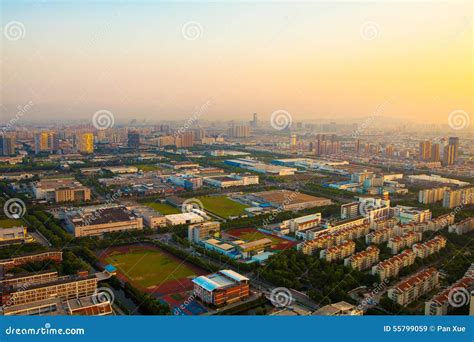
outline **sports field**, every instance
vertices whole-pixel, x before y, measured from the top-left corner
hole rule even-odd
[[[244,209],[248,207],[230,199],[225,196],[203,196],[197,198],[201,201],[203,205],[205,210],[217,215],[225,218],[231,216],[238,216],[246,213]]]
[[[291,241],[272,235],[261,232],[254,228],[237,228],[239,229],[234,229],[226,231],[223,233],[245,241],[249,242],[265,238],[271,239],[272,243],[272,249],[275,251],[279,250],[283,250],[294,247],[298,243]]]
[[[164,215],[174,214],[181,213],[181,211],[177,208],[165,203],[153,202],[148,202],[143,204],[154,209]]]
[[[186,281],[198,275],[200,272],[181,260],[152,246],[122,246],[108,249],[98,256],[103,264],[112,264],[117,268],[121,277],[138,287],[151,292],[159,292],[157,294],[172,293],[176,290],[183,291],[182,287],[186,287]]]

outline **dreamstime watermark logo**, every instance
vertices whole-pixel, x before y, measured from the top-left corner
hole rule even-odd
[[[202,35],[203,33],[203,29],[202,25],[198,22],[193,21],[189,21],[182,26],[182,34],[185,39],[190,41],[199,39]]]
[[[377,23],[372,21],[366,21],[361,25],[360,30],[360,34],[362,38],[363,39],[369,41],[377,39],[380,35],[380,29]]]
[[[99,130],[105,130],[105,129],[113,127],[115,121],[113,113],[107,110],[103,109],[94,113],[93,117],[92,118],[92,122],[94,127]]]
[[[115,192],[111,195],[107,195],[107,199],[105,203],[96,210],[94,211],[92,215],[91,215],[85,219],[84,220],[84,225],[89,225],[95,221],[97,219],[101,217],[104,210],[114,207],[116,200],[121,197],[121,192],[120,190],[116,192]]]
[[[365,217],[369,217],[371,212],[375,210],[379,209],[383,206],[375,204],[373,201],[364,201],[359,204],[359,214]]]
[[[280,131],[283,130],[290,128],[293,120],[291,115],[288,111],[280,109],[273,112],[271,115],[270,123],[273,128]]]
[[[272,290],[270,294],[270,300],[271,302],[275,307],[284,308],[288,306],[293,302],[293,298],[291,293],[289,289],[284,287],[277,287]]]
[[[195,124],[202,115],[209,107],[212,101],[212,99],[208,99],[204,104],[195,109],[191,116],[186,122],[184,125],[179,128],[174,132],[174,136],[175,138],[185,133],[191,127]]]
[[[264,219],[263,222],[263,228],[267,228],[270,223],[274,221],[278,214],[279,214],[284,211],[285,211],[285,207],[292,203],[295,198],[300,194],[299,191],[294,191],[289,194],[291,195],[286,196],[283,202],[279,205],[277,209],[272,212],[269,217]]]
[[[178,306],[173,309],[173,314],[176,315],[184,315],[185,313],[186,308],[192,303],[195,301],[195,296],[194,294],[190,296],[185,300],[185,301]]]
[[[372,289],[368,294],[360,303],[357,307],[359,310],[363,310],[364,311],[371,305],[375,305],[375,301],[374,300],[377,294],[381,293],[389,284],[389,280],[385,278],[382,282],[378,283],[374,283]]]
[[[202,211],[203,211],[204,207],[202,202],[199,199],[195,198],[191,198],[187,199],[182,203],[181,208],[182,213],[189,213],[193,211],[195,209]]]
[[[51,324],[48,322],[41,327],[37,328],[30,328],[32,327],[24,328],[19,328],[10,326],[5,329],[5,334],[8,335],[85,335],[85,328],[53,328]]]
[[[31,110],[34,105],[33,101],[29,101],[27,104],[22,106],[20,105],[17,106],[17,111],[14,117],[8,121],[6,125],[2,128],[2,133],[4,133],[10,129],[10,128],[14,127],[21,117]]]
[[[355,130],[351,133],[352,138],[357,139],[362,133],[364,131],[370,126],[375,119],[377,117],[385,111],[385,109],[386,105],[392,100],[388,100],[383,103],[377,107],[375,111],[372,113],[370,117],[366,118],[363,122],[359,124]]]
[[[455,308],[458,308],[468,304],[470,302],[471,296],[470,292],[465,288],[463,287],[454,287],[449,291],[448,296],[448,301],[449,305]]]
[[[4,27],[4,36],[5,36],[7,40],[13,41],[17,41],[24,38],[25,37],[26,31],[24,24],[18,21],[9,21]]]
[[[448,216],[452,217],[454,220],[454,217],[464,209],[464,207],[470,203],[471,203],[472,199],[474,195],[473,193],[471,193],[463,199],[462,199],[460,204],[458,205],[447,215],[445,217],[443,220],[445,220],[446,224],[449,223]]]
[[[11,198],[5,202],[4,207],[3,207],[5,215],[9,218],[13,219],[17,219],[23,216],[26,212],[26,206],[24,202],[21,199],[17,198]]]
[[[465,128],[469,127],[470,123],[470,117],[468,113],[462,110],[458,109],[451,112],[448,117],[448,124],[452,129],[457,130],[465,129]]]
[[[28,288],[32,285],[31,283],[27,281],[20,286],[15,289],[17,293],[18,292],[22,292],[28,290]],[[14,305],[15,305],[15,298],[10,297],[3,305],[2,308],[4,310],[8,307]]]
[[[94,304],[108,303],[112,304],[115,300],[115,296],[111,288],[105,287],[99,287],[92,296],[92,300]]]

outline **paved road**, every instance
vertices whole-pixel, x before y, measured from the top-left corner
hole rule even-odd
[[[210,263],[221,269],[233,269],[238,272],[244,275],[250,279],[252,285],[264,294],[268,299],[271,293],[271,292],[276,286],[264,280],[255,278],[253,272],[243,272],[228,264],[217,260],[205,255],[199,254],[199,258],[204,259]],[[291,293],[293,299],[295,303],[299,304],[304,307],[311,311],[317,310],[320,306],[304,294],[293,289],[289,289]],[[181,246],[171,242],[168,243],[175,247],[185,251],[189,253],[189,249],[186,249]]]

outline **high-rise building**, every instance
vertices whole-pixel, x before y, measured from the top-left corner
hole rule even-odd
[[[361,140],[357,139],[355,141],[355,152],[358,153],[360,152],[360,141]]]
[[[465,188],[454,190],[455,189],[449,190],[444,192],[443,203],[443,207],[448,208],[454,208],[458,206],[462,206],[467,205],[474,204],[474,187]]]
[[[231,137],[238,138],[245,138],[250,136],[250,130],[249,126],[243,125],[236,125],[229,128],[229,134]]]
[[[435,188],[420,190],[418,199],[419,203],[428,204],[436,203],[437,202],[443,200],[445,192],[449,190],[449,188],[447,187],[438,187],[440,188]]]
[[[176,135],[174,141],[174,145],[178,148],[183,148],[192,147],[194,144],[194,136],[193,132],[183,132],[183,133]]]
[[[79,134],[75,134],[75,146],[78,152],[83,153],[93,153],[94,151],[94,138],[93,133],[83,133]]]
[[[102,142],[106,141],[106,129],[100,129],[98,130],[97,131],[97,138],[98,142]]]
[[[4,155],[5,156],[10,155],[14,155],[15,153],[15,146],[16,140],[15,136],[10,136],[3,134],[4,135],[0,135],[0,155]]]
[[[138,149],[140,144],[140,135],[138,132],[134,131],[132,132],[128,132],[128,147]]]
[[[252,126],[254,127],[258,127],[258,115],[257,113],[253,113],[253,119],[251,123]]]
[[[458,158],[459,140],[459,138],[457,137],[449,137],[449,139],[448,144],[454,147],[454,152],[453,150],[454,157],[453,155],[454,162],[456,162]]]
[[[297,142],[297,138],[296,134],[292,134],[290,138],[290,144],[292,148],[296,147]]]
[[[195,141],[200,142],[206,137],[206,133],[204,129],[202,128],[197,128],[193,130],[194,138]]]
[[[56,132],[48,131],[42,131],[44,132],[37,133],[35,136],[35,154],[37,154],[41,152],[46,152],[55,153],[60,150],[59,149],[59,138]]]
[[[318,155],[325,155],[339,153],[340,151],[340,142],[332,139],[330,140],[324,138],[320,139],[319,139],[313,142],[313,146],[315,154]]]
[[[421,141],[419,147],[419,160],[424,161],[429,161],[431,158],[431,142],[429,141]]]
[[[436,162],[437,162],[441,161],[440,148],[440,144],[436,143],[437,144],[433,144],[431,150],[431,161]]]
[[[443,160],[443,164],[446,166],[453,165],[455,161],[455,146],[450,144],[449,144],[444,147]]]
[[[385,146],[384,153],[385,157],[391,157],[393,154],[393,146],[392,144],[388,144]]]

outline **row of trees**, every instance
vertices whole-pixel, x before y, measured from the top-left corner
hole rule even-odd
[[[282,252],[275,256],[270,257],[266,265],[259,270],[257,274],[273,284],[302,291],[306,291],[311,298],[322,305],[341,300],[352,301],[347,293],[352,289],[362,285],[370,286],[377,281],[376,277],[346,267],[338,263],[329,263],[316,257],[303,254],[295,250],[291,249]]]
[[[44,212],[39,211],[35,211],[31,214],[26,214],[23,219],[27,222],[28,228],[38,231],[40,233],[56,248],[61,247],[69,243],[74,238],[69,234],[58,224],[54,218],[48,214]]]

